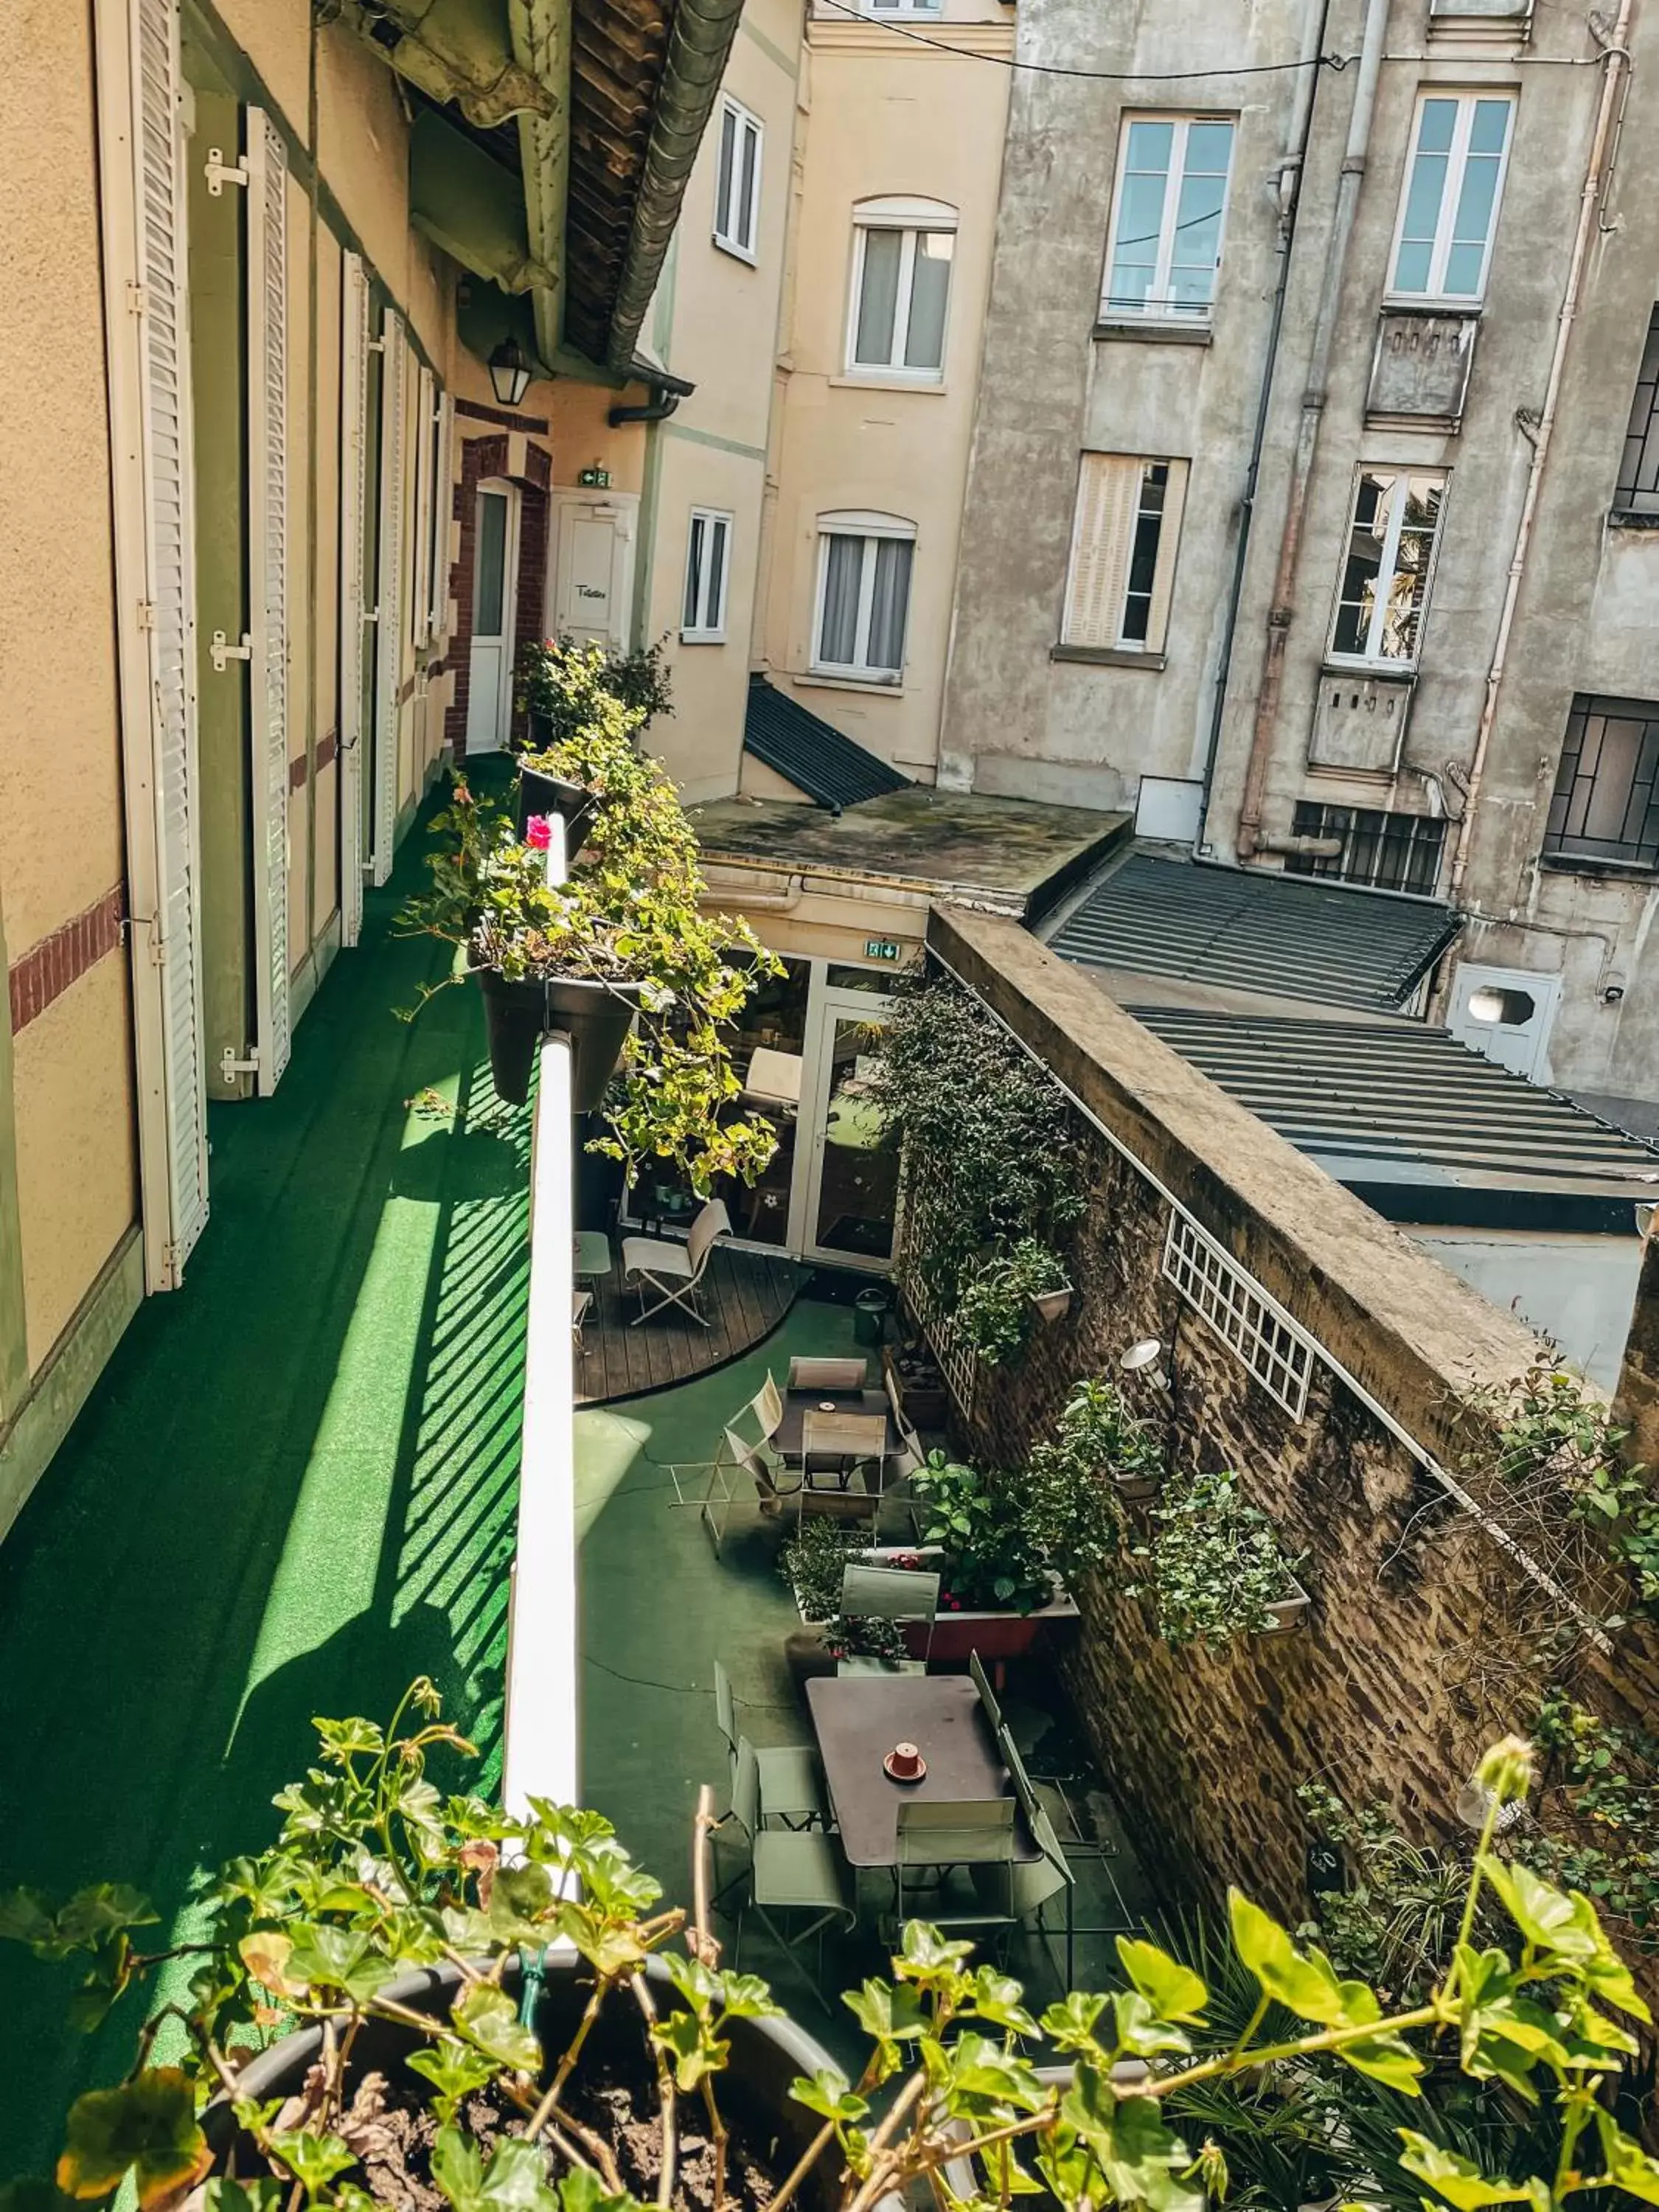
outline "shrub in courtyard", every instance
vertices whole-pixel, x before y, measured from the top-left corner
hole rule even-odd
[[[663,641],[625,653],[611,651],[596,644],[582,646],[568,635],[528,643],[520,652],[515,670],[515,704],[530,723],[521,757],[533,760],[582,730],[604,701],[617,700],[645,727],[659,714],[672,713],[672,688]]]
[[[1028,1522],[1051,1563],[1067,1583],[1073,1585],[1086,1573],[1105,1571],[1118,1559],[1124,1544],[1126,1522],[1119,1491],[1156,1483],[1164,1473],[1164,1449],[1148,1425],[1129,1411],[1118,1388],[1104,1378],[1084,1378],[1076,1384],[1051,1437],[1039,1440],[1030,1449],[1023,1479]]]
[[[1043,1547],[1031,1524],[1022,1486],[1008,1475],[985,1474],[936,1450],[910,1477],[911,1488],[926,1509],[921,1534],[924,1544],[939,1547],[941,1556],[941,1605],[966,1610],[1031,1612],[1050,1601],[1053,1591]]]
[[[843,2000],[866,2040],[855,2078],[815,2051],[767,2131],[735,2124],[756,2045],[775,2007],[763,1982],[722,1970],[702,1905],[689,1927],[596,1814],[538,1803],[518,1820],[469,1796],[443,1797],[426,1772],[433,1753],[468,1751],[418,1682],[386,1731],[361,1721],[319,1722],[320,1764],[276,1800],[285,1818],[276,1848],[225,1869],[186,2000],[149,2011],[127,2074],[73,2103],[54,2177],[12,2185],[8,2212],[63,2212],[132,2184],[143,2212],[173,2212],[198,2187],[204,2212],[635,2212],[646,2198],[689,2212],[780,2212],[797,2197],[857,2212],[915,2185],[948,2205],[947,2170],[976,2169],[975,2205],[1002,2205],[1040,2184],[1069,2212],[1201,2212],[1228,2192],[1223,2147],[1182,2132],[1182,2106],[1241,2081],[1297,2082],[1310,2065],[1336,2064],[1389,2091],[1413,2118],[1430,2069],[1443,2067],[1547,2105],[1547,2121],[1512,2142],[1515,2166],[1494,2172],[1407,2119],[1380,2147],[1432,2209],[1515,2203],[1553,2212],[1607,2190],[1614,2201],[1659,2203],[1659,2166],[1616,2122],[1607,2100],[1648,2011],[1588,1901],[1504,1863],[1491,1848],[1497,1813],[1528,1786],[1527,1747],[1507,1741],[1486,1754],[1478,1777],[1491,1805],[1452,1963],[1420,2002],[1391,2008],[1235,1890],[1229,1898],[1228,1976],[1252,1988],[1242,2022],[1206,1976],[1149,1940],[1117,1939],[1121,1986],[1030,2009],[1020,1984],[923,1922],[906,1926],[889,1976],[872,1976]],[[157,1916],[136,1892],[105,1885],[56,1903],[31,1890],[0,1899],[0,1932],[84,1972],[77,2015],[88,2026],[171,1954],[134,1945]],[[536,1989],[554,1941],[574,1947],[568,2021],[551,2040]],[[1488,1892],[1505,1940],[1478,1949],[1468,1939]],[[279,2084],[255,2052],[301,2027]],[[1540,2172],[1533,2139],[1548,2133],[1555,2156]],[[1040,2043],[1060,2062],[1057,2080],[1034,2063]]]
[[[572,983],[607,997],[635,1023],[622,1049],[620,1076],[603,1097],[604,1131],[590,1148],[621,1161],[630,1177],[653,1161],[672,1163],[703,1195],[723,1174],[753,1182],[776,1149],[771,1124],[735,1113],[742,1089],[731,1060],[729,1029],[760,976],[782,971],[744,920],[704,912],[696,839],[666,771],[633,744],[640,714],[596,683],[585,720],[546,755],[553,773],[593,793],[599,801],[581,850],[562,886],[546,882],[544,827],[533,818],[520,839],[508,815],[474,794],[464,776],[457,776],[450,805],[434,819],[433,889],[405,903],[398,925],[405,933],[428,933],[465,947],[470,968],[524,994],[532,1039],[543,1016],[542,988]]]
[[[1152,1595],[1161,1637],[1174,1646],[1200,1643],[1217,1652],[1242,1634],[1265,1632],[1275,1625],[1273,1605],[1295,1595],[1297,1562],[1285,1559],[1269,1517],[1243,1498],[1235,1474],[1191,1472],[1167,1482],[1152,1514],[1157,1528],[1150,1543],[1136,1548],[1134,1557],[1145,1565],[1139,1582],[1128,1594]]]

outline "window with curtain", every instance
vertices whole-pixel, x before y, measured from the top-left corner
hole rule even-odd
[[[902,674],[914,550],[914,526],[898,518],[850,514],[821,516],[818,590],[813,665],[826,673],[896,684]]]
[[[749,261],[756,260],[758,230],[763,125],[757,118],[727,94],[721,103],[713,236],[716,244]]]
[[[935,384],[943,377],[948,305],[955,239],[956,211],[941,202],[890,200],[862,203],[855,210],[854,277],[848,364],[849,373]]]
[[[723,642],[732,517],[727,512],[693,508],[690,520],[681,635],[683,641]]]
[[[1508,155],[1514,100],[1511,95],[1434,92],[1419,94],[1395,236],[1389,291],[1396,297],[1478,302],[1484,292]]]
[[[1366,468],[1358,472],[1330,644],[1331,658],[1403,668],[1415,665],[1447,478],[1440,472]]]
[[[1164,650],[1188,471],[1186,460],[1085,452],[1081,457],[1060,644],[1085,650],[1158,653]]]
[[[1228,118],[1157,114],[1125,118],[1101,310],[1103,319],[1139,319],[1201,323],[1209,319],[1215,294],[1235,126]]]

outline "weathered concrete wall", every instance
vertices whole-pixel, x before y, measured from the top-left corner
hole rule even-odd
[[[1470,1386],[1501,1384],[1523,1371],[1537,1342],[1222,1093],[1085,980],[1009,923],[935,912],[928,944],[1026,1041],[1138,1162],[1136,1167],[1079,1114],[1075,1125],[1090,1211],[1067,1246],[1075,1295],[1066,1320],[1039,1330],[1018,1368],[985,1376],[971,1446],[991,1462],[1017,1465],[1082,1376],[1115,1375],[1121,1352],[1147,1334],[1163,1340],[1174,1381],[1170,1455],[1176,1465],[1236,1469],[1249,1498],[1270,1515],[1315,1601],[1299,1633],[1244,1639],[1218,1657],[1159,1641],[1150,1604],[1092,1583],[1079,1594],[1083,1626],[1066,1662],[1082,1719],[1138,1838],[1178,1886],[1204,1893],[1234,1880],[1285,1913],[1304,1911],[1306,1833],[1293,1791],[1316,1773],[1351,1802],[1384,1802],[1419,1836],[1455,1836],[1454,1796],[1485,1742],[1508,1725],[1524,1725],[1543,1682],[1497,1665],[1529,1587],[1511,1562],[1329,1365],[1316,1365],[1304,1419],[1296,1422],[1161,1273],[1169,1206],[1153,1176],[1443,1465],[1455,1462],[1454,1402]],[[1580,1694],[1615,1719],[1651,1714],[1659,1674],[1650,1641],[1627,1633],[1611,1672],[1599,1668]]]

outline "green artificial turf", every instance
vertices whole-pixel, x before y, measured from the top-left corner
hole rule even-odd
[[[270,1795],[308,1763],[313,1714],[386,1714],[412,1676],[428,1672],[483,1748],[485,1787],[497,1765],[507,1573],[515,1498],[526,1267],[527,1116],[494,1100],[475,991],[447,989],[410,1025],[392,1012],[447,966],[446,947],[388,935],[394,906],[420,879],[418,832],[388,889],[370,896],[361,948],[340,954],[295,1037],[293,1059],[273,1099],[212,1109],[210,1222],[179,1292],[147,1300],[0,1553],[0,1881],[64,1891],[94,1877],[131,1880],[153,1896],[166,1930],[189,1931],[191,1895],[224,1857],[275,1839]],[[91,2044],[60,2026],[71,1977],[0,1945],[0,2177],[49,2170],[69,2097],[117,2067],[138,2010],[132,1996]]]

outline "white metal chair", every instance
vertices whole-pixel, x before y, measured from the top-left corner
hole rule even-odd
[[[915,1622],[925,1626],[927,1647],[930,1649],[940,1587],[940,1575],[849,1561],[843,1571],[841,1610],[843,1619],[888,1620],[898,1624]],[[842,1658],[836,1668],[839,1675],[859,1675],[927,1673],[927,1649],[922,1656],[895,1661],[860,1655]]]
[[[724,1201],[709,1200],[693,1219],[685,1244],[641,1237],[625,1237],[622,1249],[623,1278],[635,1277],[641,1309],[632,1327],[671,1305],[678,1305],[702,1327],[710,1325],[696,1302],[697,1291],[716,1240],[730,1232],[730,1219]],[[645,1302],[647,1285],[660,1296],[648,1307]]]
[[[814,1390],[834,1391],[863,1390],[867,1383],[867,1362],[862,1358],[797,1357],[791,1359],[787,1386],[791,1392]]]
[[[804,1060],[801,1055],[762,1046],[753,1052],[743,1085],[742,1098],[788,1115],[798,1111],[800,1101]]]

